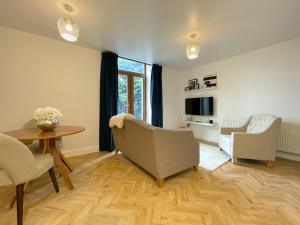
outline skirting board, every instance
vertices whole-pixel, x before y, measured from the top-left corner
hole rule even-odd
[[[286,159],[295,161],[299,161],[300,163],[300,155],[293,154],[280,151],[277,151],[276,156],[276,157]]]
[[[71,157],[76,156],[83,155],[96,152],[99,152],[99,146],[91,146],[89,147],[88,147],[76,149],[65,151],[63,151],[63,154],[67,157]]]

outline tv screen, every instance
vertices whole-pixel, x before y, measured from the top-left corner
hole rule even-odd
[[[185,99],[185,113],[189,115],[196,115],[209,116],[213,115],[213,97],[203,97],[201,98],[191,98]]]

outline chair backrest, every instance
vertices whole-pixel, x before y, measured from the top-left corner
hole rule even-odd
[[[257,114],[259,115],[252,116],[249,123],[247,128],[246,133],[260,133],[266,131],[272,124],[277,118],[276,116],[268,114]]]
[[[21,184],[26,182],[36,177],[38,172],[37,167],[36,161],[33,155],[29,149],[25,145],[19,141],[11,137],[4,134],[0,133],[0,168],[5,170],[9,175],[14,182],[15,185]]]

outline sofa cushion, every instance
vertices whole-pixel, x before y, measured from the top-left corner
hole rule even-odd
[[[276,118],[275,116],[266,114],[260,114],[252,117],[247,128],[246,133],[260,133],[265,131],[273,122]]]

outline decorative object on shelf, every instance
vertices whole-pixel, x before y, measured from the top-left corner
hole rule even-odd
[[[185,91],[201,90],[214,89],[217,87],[217,74],[213,74],[211,75],[207,75],[200,78],[198,83],[198,79],[193,79],[188,81],[188,87],[185,87]]]
[[[194,89],[199,89],[199,86],[198,79],[191,79],[193,80],[189,80],[188,85],[188,87],[185,87],[185,91],[196,90]]]
[[[66,40],[72,42],[76,42],[78,38],[79,34],[79,27],[75,20],[71,18],[67,18],[63,17],[58,20],[58,29],[61,37]]]
[[[48,107],[42,108],[38,108],[35,112],[34,118],[37,122],[37,126],[43,131],[45,132],[49,131],[53,131],[59,124],[59,118],[63,116],[62,115],[60,111],[58,109],[47,106]]]

